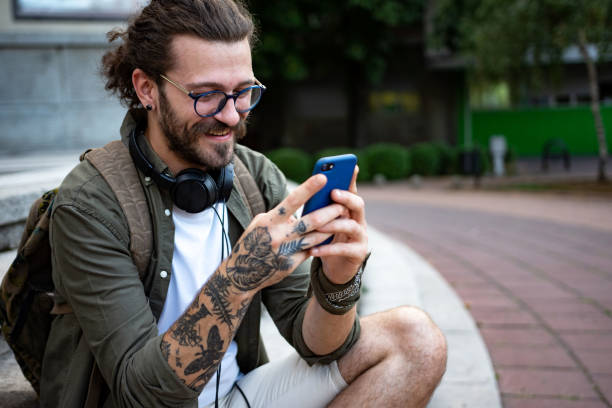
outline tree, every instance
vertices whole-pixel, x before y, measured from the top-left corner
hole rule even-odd
[[[507,80],[515,92],[520,78],[528,78],[531,85],[537,85],[551,78],[558,78],[563,68],[565,54],[570,47],[578,47],[587,68],[592,110],[599,148],[598,181],[606,181],[607,143],[600,110],[597,69],[592,50],[596,49],[600,59],[609,56],[609,48],[612,37],[612,0],[437,0],[434,13],[434,27],[433,36],[434,44],[462,53],[471,58],[473,72],[482,79],[492,81]],[[518,96],[514,92],[511,96],[515,101]]]
[[[367,111],[369,87],[381,79],[396,45],[405,40],[400,30],[422,21],[424,0],[261,0],[249,0],[248,5],[258,23],[261,33],[260,41],[254,52],[254,65],[260,78],[275,82],[276,90],[287,91],[290,85],[299,81],[327,78],[335,78],[343,81],[348,103],[347,128],[352,142],[356,145],[363,143],[365,126],[360,125]]]

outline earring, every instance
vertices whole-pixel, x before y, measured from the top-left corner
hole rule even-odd
[[[152,111],[153,108],[152,105],[148,104],[150,105],[146,105],[146,107],[145,107],[147,111]]]

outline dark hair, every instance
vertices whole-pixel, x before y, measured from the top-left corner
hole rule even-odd
[[[121,44],[105,53],[102,59],[102,72],[106,79],[105,89],[119,95],[121,102],[131,108],[138,107],[140,103],[132,83],[132,72],[138,67],[160,84],[160,75],[173,68],[174,60],[171,55],[171,42],[174,36],[183,34],[192,35],[210,41],[235,42],[247,38],[252,48],[255,38],[255,29],[252,17],[241,0],[151,0],[141,13],[131,19],[126,30],[115,29],[107,34],[110,44],[118,39],[123,40]]]

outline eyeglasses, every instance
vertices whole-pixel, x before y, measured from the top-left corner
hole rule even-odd
[[[255,78],[256,85],[249,86],[233,94],[228,94],[219,90],[210,91],[199,94],[195,94],[179,84],[171,80],[162,74],[161,77],[194,100],[194,109],[197,115],[201,117],[211,117],[219,113],[225,106],[229,99],[233,99],[235,106],[237,112],[242,113],[248,112],[258,104],[266,87]]]

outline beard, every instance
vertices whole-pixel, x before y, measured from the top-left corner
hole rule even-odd
[[[207,171],[219,170],[229,164],[233,157],[234,147],[235,142],[243,138],[246,133],[246,119],[242,118],[235,126],[228,126],[213,117],[205,118],[191,126],[181,122],[167,100],[164,92],[160,88],[160,100],[159,104],[160,114],[160,126],[166,138],[169,149],[185,161]],[[210,143],[208,148],[200,146],[199,139],[207,137],[204,135],[213,132],[222,132],[229,128],[234,135],[233,139],[223,143]]]

